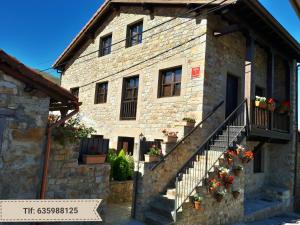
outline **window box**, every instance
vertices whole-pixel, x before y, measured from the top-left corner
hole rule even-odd
[[[84,165],[85,164],[101,164],[105,163],[106,158],[106,154],[93,155],[89,155],[85,154],[82,157]]]

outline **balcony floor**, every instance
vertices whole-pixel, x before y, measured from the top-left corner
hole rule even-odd
[[[252,125],[251,128],[250,134],[248,138],[250,140],[267,140],[271,142],[287,142],[292,139],[290,133],[277,131],[265,129],[259,128]]]

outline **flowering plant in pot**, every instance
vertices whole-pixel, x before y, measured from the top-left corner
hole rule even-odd
[[[282,101],[279,111],[280,115],[281,114],[289,113],[290,111],[290,102],[288,101],[284,101],[283,103]]]
[[[145,161],[146,162],[155,162],[159,161],[162,155],[162,153],[161,149],[157,148],[155,145],[153,146],[149,149],[148,153],[144,155]]]
[[[220,190],[217,190],[214,194],[214,196],[217,201],[217,202],[221,202],[223,199],[226,193],[226,191],[224,190],[218,189]]]
[[[267,108],[267,99],[264,97],[256,96],[255,101],[255,106],[260,108],[265,109]]]
[[[229,190],[231,186],[232,185],[234,180],[234,176],[232,175],[228,175],[223,178],[224,185],[227,190]]]
[[[223,179],[224,177],[228,175],[229,171],[229,169],[225,167],[218,167],[218,174],[219,178]]]
[[[183,121],[187,124],[184,124],[189,127],[194,127],[196,122],[196,120],[192,118],[186,117],[182,119],[184,120]]]
[[[232,165],[233,163],[234,158],[237,156],[236,151],[232,149],[228,149],[224,154],[224,156],[227,161],[228,165]]]
[[[221,182],[214,178],[208,180],[208,184],[209,192],[212,193],[219,187],[222,185]]]
[[[165,128],[163,131],[162,129],[162,132],[165,136],[167,138],[166,142],[172,142],[170,143],[174,142],[177,142],[178,136],[177,137],[178,132],[171,131],[167,131]]]
[[[233,172],[235,176],[239,176],[240,174],[243,170],[244,169],[242,165],[237,165],[239,166],[235,166],[233,169]]]
[[[250,150],[246,150],[242,152],[241,152],[240,156],[239,156],[243,164],[244,163],[248,163],[255,158],[254,157],[254,156],[252,151]]]
[[[91,146],[89,149],[87,154],[83,154],[82,157],[83,163],[86,164],[101,164],[105,163],[106,158],[106,154],[102,154],[98,152],[96,147],[95,146]]]
[[[267,102],[267,107],[269,111],[274,112],[276,108],[276,103],[275,99],[271,98],[269,98]]]
[[[236,189],[232,191],[232,194],[235,199],[237,199],[239,197],[241,190],[240,189]]]
[[[201,204],[203,200],[203,198],[204,197],[200,196],[201,195],[197,193],[197,194],[194,195],[193,198],[194,205],[195,209],[199,210],[200,208],[201,210]]]

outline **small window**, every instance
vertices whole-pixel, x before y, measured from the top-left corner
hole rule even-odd
[[[104,56],[110,54],[111,54],[112,38],[112,34],[105,36],[100,39],[100,49],[99,56]]]
[[[76,88],[71,88],[70,91],[72,94],[78,98],[79,94],[79,87],[74,87]]]
[[[107,101],[108,82],[103,82],[105,83],[100,83],[96,84],[95,97],[95,104],[97,104],[106,103]]]
[[[143,24],[143,21],[141,21],[139,22],[128,26],[127,31],[127,40],[126,47],[129,47],[142,43]]]
[[[254,149],[253,153],[254,153],[253,170],[254,173],[263,173],[264,171],[264,154],[263,149],[262,147],[258,147]]]
[[[159,82],[159,97],[165,97],[180,96],[181,88],[181,83],[182,69],[181,67],[177,68],[179,67],[171,69],[161,71],[160,73]]]

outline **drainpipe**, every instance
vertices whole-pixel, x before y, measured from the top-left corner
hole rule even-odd
[[[300,197],[295,195],[297,195],[297,190],[296,192],[297,186],[297,178],[298,180],[297,171],[297,163],[299,163],[298,160],[298,128],[297,126],[296,137],[295,146],[296,150],[295,155],[295,166],[294,183],[294,210],[297,210],[296,208],[297,200]],[[298,78],[300,66],[300,64],[299,63],[296,67],[296,111],[297,125],[298,123],[298,89],[298,83],[299,79]],[[299,208],[298,210],[299,211]]]
[[[52,129],[59,126],[69,119],[73,116],[77,114],[79,111],[79,107],[80,106],[76,105],[76,109],[67,115],[66,116],[50,126],[48,124],[47,131],[47,136],[45,153],[43,167],[43,172],[41,186],[40,195],[40,199],[45,199],[46,188],[47,182],[48,171],[50,155],[51,151],[51,139]]]
[[[296,206],[295,202],[297,202],[297,198],[299,198],[299,196],[296,196],[297,181],[297,177],[300,176],[300,174],[297,173],[298,154],[298,126],[297,129],[296,135],[295,148],[295,164],[294,187],[294,198],[295,196],[294,203],[294,210],[298,210],[295,208]],[[296,108],[295,112],[297,116],[297,120],[298,118],[298,85],[298,78],[300,66],[300,64],[299,63],[296,67]],[[296,123],[298,124],[298,120]],[[300,210],[299,208],[298,211]]]

